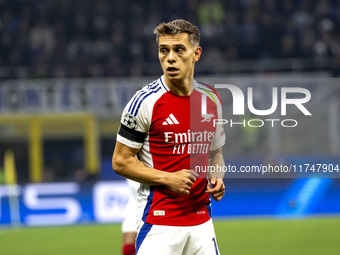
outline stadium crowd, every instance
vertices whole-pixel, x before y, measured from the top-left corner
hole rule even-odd
[[[202,45],[205,52],[204,62],[209,60],[212,64],[222,60],[293,59],[297,58],[309,60],[331,59],[340,64],[340,2],[336,0],[287,0],[283,1],[265,0],[170,0],[161,1],[151,0],[142,1],[126,0],[122,1],[102,0],[57,0],[0,0],[0,79],[66,77],[96,77],[152,74],[153,66],[158,66],[155,40],[151,30],[159,23],[177,18],[185,18],[198,25],[202,34]]]

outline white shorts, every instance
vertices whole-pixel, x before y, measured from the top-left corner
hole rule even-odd
[[[132,232],[137,232],[137,212],[136,205],[137,195],[137,191],[140,185],[140,183],[127,179],[127,182],[129,186],[130,190],[129,199],[124,211],[124,219],[122,223],[122,231],[123,233]]]
[[[144,223],[138,231],[136,246],[137,255],[194,255],[219,255],[219,252],[217,244],[212,219],[202,224],[194,226],[171,226],[155,225]]]

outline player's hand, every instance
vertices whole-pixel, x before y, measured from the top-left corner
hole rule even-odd
[[[217,201],[221,200],[225,193],[225,186],[222,178],[209,178],[209,181],[208,181],[206,193],[210,194],[212,198],[216,201]]]
[[[196,180],[196,177],[199,175],[192,170],[185,169],[175,172],[169,173],[168,178],[168,180],[166,186],[172,190],[173,191],[180,194],[186,194],[186,195],[190,194],[190,190]]]

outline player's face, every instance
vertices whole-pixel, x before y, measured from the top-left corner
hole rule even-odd
[[[201,52],[201,48],[198,46],[192,46],[188,39],[188,34],[184,33],[181,33],[176,35],[164,35],[159,37],[158,54],[161,66],[163,70],[166,80],[183,80],[193,78],[194,63],[198,61],[200,57]]]

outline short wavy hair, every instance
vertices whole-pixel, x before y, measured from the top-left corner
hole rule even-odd
[[[191,23],[183,19],[177,19],[167,23],[160,23],[154,30],[154,34],[156,34],[156,40],[158,44],[159,38],[160,36],[165,35],[174,35],[182,33],[187,33],[188,35],[189,41],[192,46],[198,46],[200,42],[200,33],[197,27]]]

